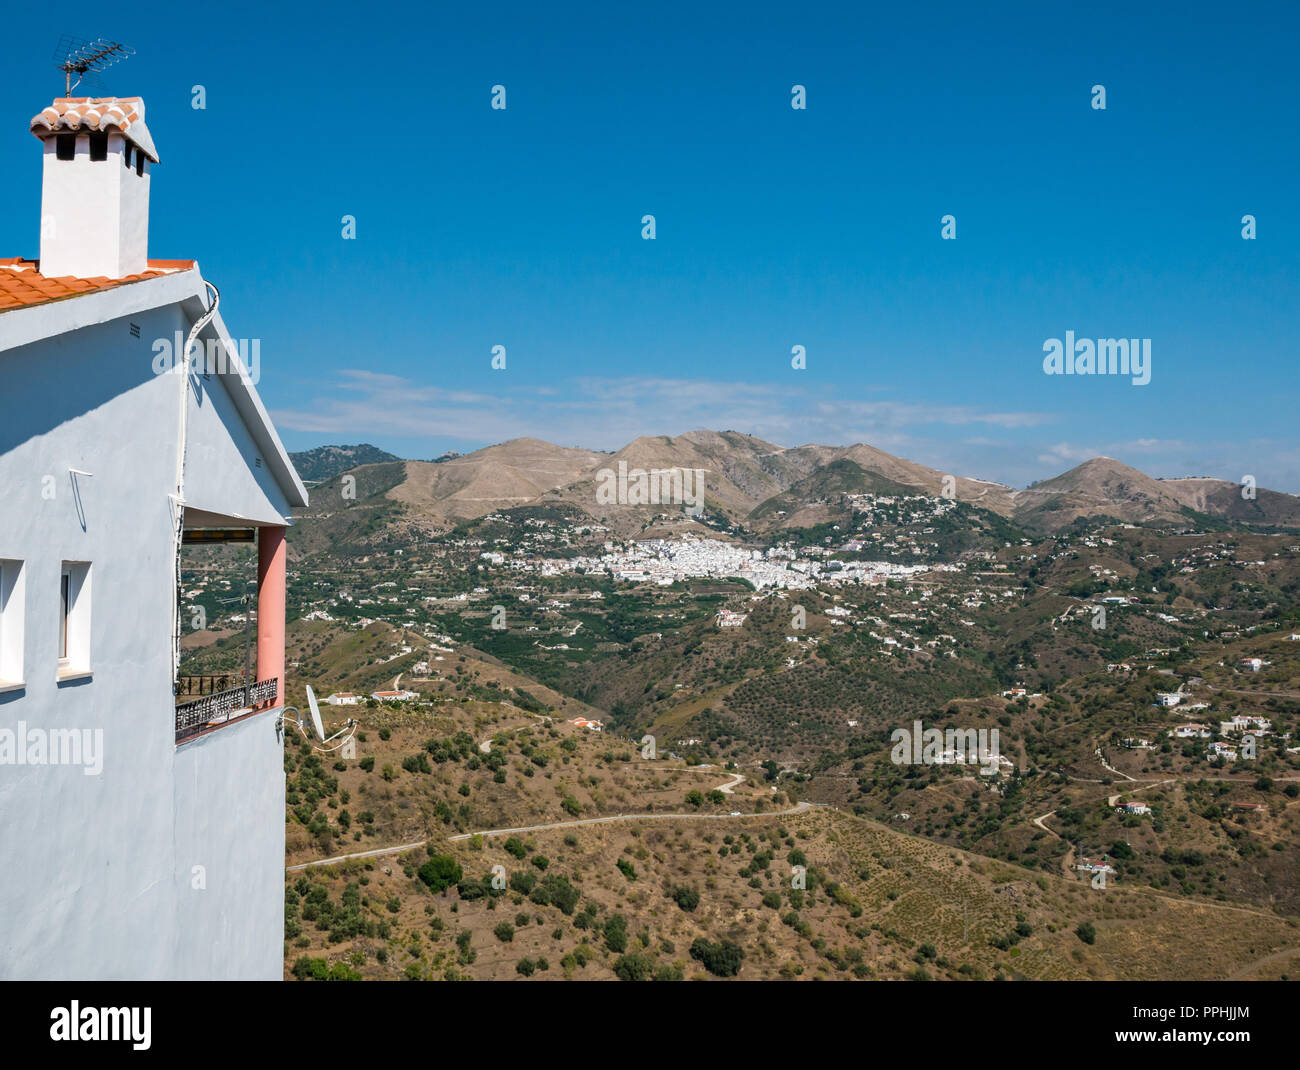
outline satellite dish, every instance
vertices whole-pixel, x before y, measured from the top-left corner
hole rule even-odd
[[[306,690],[313,726],[319,739],[324,741],[326,737],[316,697],[310,685],[307,685]]]
[[[319,743],[312,742],[312,736],[305,724],[301,711],[296,707],[285,707],[286,723],[292,713],[292,720],[305,739],[312,743],[312,749],[318,753],[329,754],[336,752],[347,746],[355,736],[360,723],[355,718],[348,718],[344,726],[332,736],[326,736],[317,700],[312,688],[308,684],[306,691],[310,712],[312,725]],[[334,742],[342,737],[346,737],[339,743]]]

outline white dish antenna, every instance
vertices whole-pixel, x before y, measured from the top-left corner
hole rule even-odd
[[[326,736],[316,697],[312,688],[309,684],[306,689],[312,727],[315,733],[315,739],[306,725],[301,712],[297,707],[285,707],[284,715],[286,724],[292,722],[317,753],[332,754],[345,748],[355,736],[360,723],[355,718],[349,718],[341,729],[332,736]]]
[[[308,684],[306,691],[313,726],[317,734],[319,740],[324,741],[326,737],[317,701],[312,688]]]

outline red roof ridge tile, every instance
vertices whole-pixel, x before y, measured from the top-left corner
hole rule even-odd
[[[157,164],[158,155],[144,120],[144,104],[141,97],[69,97],[57,98],[32,119],[30,126],[32,133],[40,137],[59,132],[100,131],[117,130]]]

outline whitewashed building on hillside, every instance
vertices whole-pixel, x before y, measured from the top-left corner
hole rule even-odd
[[[277,979],[282,976],[284,827],[283,733],[286,525],[307,497],[226,326],[196,262],[147,258],[150,183],[158,159],[139,98],[64,98],[44,109],[30,124],[43,150],[40,258],[0,261],[0,855],[0,979]],[[176,700],[182,618],[178,595],[183,546],[202,538],[256,542],[258,581],[255,674],[216,693]],[[218,359],[193,370],[177,358],[191,337]],[[8,204],[11,230],[27,232],[37,209]]]

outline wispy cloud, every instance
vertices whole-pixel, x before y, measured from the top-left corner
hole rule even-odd
[[[1065,463],[1076,464],[1101,455],[1106,451],[1088,446],[1081,446],[1069,443],[1058,443],[1050,446],[1038,453],[1037,458],[1040,463],[1054,465]]]
[[[505,389],[499,394],[449,390],[391,375],[361,370],[341,371],[331,390],[305,407],[276,410],[274,417],[281,426],[298,431],[333,434],[347,438],[380,434],[410,438],[449,439],[485,444],[526,435],[597,448],[614,448],[641,434],[674,434],[700,427],[741,430],[788,445],[817,441],[835,444],[863,440],[888,447],[910,441],[904,430],[934,426],[986,425],[1004,428],[1036,427],[1053,419],[1048,413],[986,411],[975,406],[919,404],[899,401],[834,398],[829,390],[727,380],[642,377],[574,377],[563,391],[552,386]]]
[[[1140,437],[1092,444],[1061,442],[1042,449],[1037,453],[1037,461],[1055,472],[1101,455],[1113,457],[1139,468],[1151,475],[1172,478],[1183,476],[1204,476],[1238,483],[1250,474],[1263,486],[1289,492],[1300,486],[1300,447],[1262,439],[1241,443]]]
[[[1155,475],[1203,474],[1231,480],[1253,473],[1262,486],[1280,489],[1300,487],[1300,450],[1294,444],[1260,440],[1242,443],[1166,439],[1143,435],[1096,440],[1038,439],[1034,429],[1054,426],[1055,435],[1069,434],[1070,415],[885,399],[835,396],[831,387],[651,376],[577,377],[557,383],[515,386],[504,378],[501,392],[450,389],[384,373],[355,369],[341,372],[310,401],[272,413],[281,428],[353,441],[376,437],[472,448],[526,436],[595,449],[616,449],[639,435],[677,434],[697,428],[742,430],[781,445],[866,443],[946,471],[1020,485],[1054,475],[1098,455],[1115,457]]]

